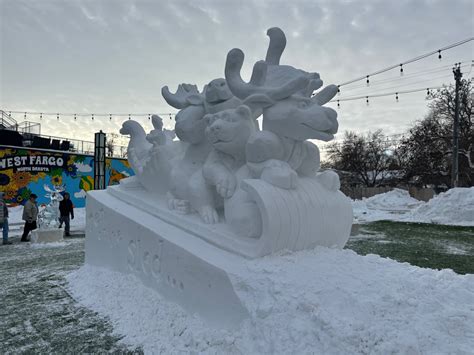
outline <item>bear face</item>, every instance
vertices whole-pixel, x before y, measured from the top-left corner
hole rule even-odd
[[[256,126],[250,109],[246,105],[242,105],[234,109],[225,110],[215,114],[209,114],[205,116],[207,122],[207,126],[205,131],[207,139],[217,151],[236,157],[240,158],[245,151],[245,146],[251,134],[256,131]]]

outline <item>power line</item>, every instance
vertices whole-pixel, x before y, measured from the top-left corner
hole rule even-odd
[[[400,68],[400,72],[403,73],[403,65],[409,64],[415,62],[433,55],[437,53],[441,60],[441,53],[452,48],[459,46],[474,40],[474,37],[470,37],[470,38],[454,43],[439,49],[418,56],[397,64],[392,65],[374,72],[342,83],[337,86],[340,87],[359,81],[364,80],[368,80],[369,78],[382,73],[392,70],[396,68]]]

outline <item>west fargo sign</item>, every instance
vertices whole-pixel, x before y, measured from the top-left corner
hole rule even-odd
[[[64,161],[63,157],[59,156],[49,155],[31,155],[27,156],[23,155],[21,156],[12,156],[0,158],[0,171],[6,169],[14,169],[14,171],[41,172],[48,172],[52,169],[57,168],[62,168],[64,165]]]

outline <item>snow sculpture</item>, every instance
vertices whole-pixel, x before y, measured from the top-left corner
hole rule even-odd
[[[200,92],[196,85],[180,84],[174,94],[163,86],[162,95],[169,104],[178,109],[174,132],[164,130],[162,121],[157,115],[152,118],[153,129],[148,135],[138,122],[130,120],[123,123],[121,133],[131,135],[127,157],[137,176],[122,180],[119,186],[108,187],[106,191],[91,191],[87,199],[86,262],[136,274],[147,284],[212,322],[227,326],[238,324],[248,313],[235,291],[230,277],[242,262],[242,258],[257,258],[283,249],[298,250],[320,246],[342,248],[349,238],[352,221],[351,201],[339,191],[340,185],[338,175],[331,171],[320,171],[319,151],[313,140],[330,141],[338,130],[337,113],[324,105],[337,93],[337,86],[330,85],[313,94],[324,85],[318,74],[279,63],[287,41],[283,32],[279,27],[268,30],[270,41],[265,60],[255,63],[250,81],[244,81],[240,74],[245,54],[239,49],[233,49],[228,53],[224,71],[225,77],[212,80]],[[261,114],[263,124],[260,130],[257,119]]]
[[[53,186],[52,190],[48,185],[44,184],[44,190],[49,193],[45,196],[51,199],[47,206],[38,213],[38,219],[39,229],[50,229],[59,227],[59,215],[60,217],[59,208],[59,203],[63,200],[63,196],[61,194],[65,189],[61,186]]]
[[[50,202],[38,213],[38,222],[39,228],[33,231],[31,240],[35,243],[56,242],[63,240],[63,230],[58,228],[59,226],[59,219],[60,215],[59,208],[59,203],[63,200],[63,196],[60,193],[64,191],[64,187],[60,186],[53,186],[53,190],[45,183],[44,188],[47,193],[46,197],[50,198]]]

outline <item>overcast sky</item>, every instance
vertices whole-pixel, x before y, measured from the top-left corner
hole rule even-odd
[[[474,1],[470,0],[354,1],[258,1],[243,0],[197,1],[152,1],[112,0],[108,1],[18,0],[0,0],[0,54],[0,108],[6,110],[91,113],[152,113],[175,112],[161,97],[161,86],[168,85],[173,91],[180,82],[195,83],[200,87],[215,78],[222,77],[227,52],[236,46],[245,52],[244,74],[248,77],[254,62],[264,58],[268,43],[266,29],[276,26],[281,27],[287,35],[287,46],[281,62],[309,71],[318,71],[325,83],[340,83],[375,71],[473,36]],[[467,62],[463,67],[464,76],[472,77],[473,42],[442,53],[441,62],[436,55],[404,68],[404,77],[400,78],[398,69],[371,79],[371,85],[367,88],[364,81],[342,88],[339,98],[437,86],[453,82],[451,68],[454,62]],[[413,121],[423,118],[427,111],[424,93],[401,95],[398,104],[394,97],[372,99],[368,107],[364,100],[341,103],[339,111],[340,132],[352,130],[360,132],[382,128],[389,134],[405,132]],[[77,119],[49,117],[42,120],[42,133],[91,140],[93,131],[117,132],[124,118]],[[152,127],[146,118],[138,118],[147,128]],[[28,120],[39,121],[39,116],[28,116]],[[16,115],[20,122],[24,115]]]

